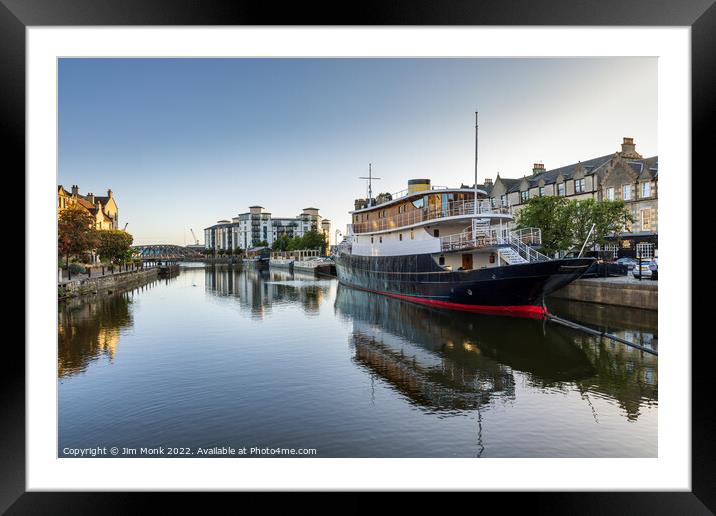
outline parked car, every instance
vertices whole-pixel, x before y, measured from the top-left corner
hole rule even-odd
[[[624,276],[628,275],[628,269],[626,265],[613,262],[607,262],[595,261],[590,267],[582,276],[583,278],[596,277],[619,276]]]
[[[637,263],[635,259],[627,257],[623,257],[616,260],[616,263],[621,264],[627,265],[629,271],[631,271],[636,267]]]
[[[651,260],[641,260],[641,277],[651,279],[653,274],[655,274],[656,268],[657,267],[656,263]],[[640,273],[638,264],[633,270],[632,273],[635,278],[639,278]]]

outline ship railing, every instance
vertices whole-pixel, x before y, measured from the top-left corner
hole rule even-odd
[[[490,247],[500,244],[499,234],[497,230],[489,229],[473,231],[470,227],[457,234],[448,235],[440,238],[441,252],[448,252],[466,249]]]
[[[507,233],[503,233],[496,229],[484,228],[475,228],[470,227],[457,234],[449,235],[440,238],[441,252],[448,252],[469,249],[475,249],[505,245],[510,246],[529,262],[550,261],[549,257],[538,251],[533,247],[541,245],[541,230],[537,228],[525,228]]]
[[[493,206],[492,199],[483,199],[478,201],[470,200],[450,201],[434,207],[425,207],[392,216],[384,217],[351,224],[351,229],[354,234],[369,233],[386,230],[394,229],[419,223],[450,217],[476,215],[503,214],[511,215],[511,207]],[[374,216],[378,215],[379,211],[369,213]],[[369,214],[360,214],[365,216]]]
[[[509,232],[509,234],[506,242],[516,249],[519,254],[529,262],[549,261],[551,259],[544,254],[538,251],[533,247],[541,245],[541,230],[538,228],[523,228],[521,229]]]

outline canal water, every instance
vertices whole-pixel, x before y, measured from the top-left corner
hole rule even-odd
[[[657,457],[658,375],[657,357],[549,322],[439,310],[344,287],[334,279],[318,279],[296,273],[203,267],[183,267],[177,276],[157,281],[132,291],[92,300],[75,300],[59,305],[58,352],[59,456],[68,456],[66,449],[98,446],[140,448],[184,448],[193,452],[200,447],[315,449],[316,457]],[[552,300],[547,305],[556,314],[657,349],[656,313]]]

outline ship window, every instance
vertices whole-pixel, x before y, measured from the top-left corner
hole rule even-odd
[[[375,237],[371,236],[371,244],[374,243],[374,238]]]
[[[439,237],[439,229],[434,229],[433,234],[434,232],[434,237]]]
[[[402,233],[400,233],[399,236],[399,240],[402,241]]]
[[[420,198],[413,201],[412,202],[415,208],[422,208],[424,205],[424,197],[422,198]]]
[[[414,230],[411,230],[411,239],[414,239],[415,235]]]
[[[445,257],[441,255],[439,258],[439,265],[441,265],[441,266],[445,264]]]
[[[379,243],[382,243],[382,236],[380,236],[379,239]]]

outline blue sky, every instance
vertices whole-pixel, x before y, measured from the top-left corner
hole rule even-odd
[[[478,178],[519,177],[530,172],[534,161],[543,161],[548,169],[618,151],[623,136],[635,137],[638,152],[646,156],[657,155],[657,62],[655,58],[576,58],[572,59],[61,59],[59,67],[59,183],[103,196],[110,187],[118,200],[121,228],[126,221],[136,243],[191,243],[190,227],[203,243],[203,228],[260,204],[276,216],[296,216],[304,207],[315,206],[343,232],[355,197],[366,196],[365,182],[357,178],[367,173],[369,161],[380,180],[374,183],[374,192],[403,190],[410,178],[429,177],[435,185],[457,186],[474,180],[474,111],[479,111],[479,145]]]

